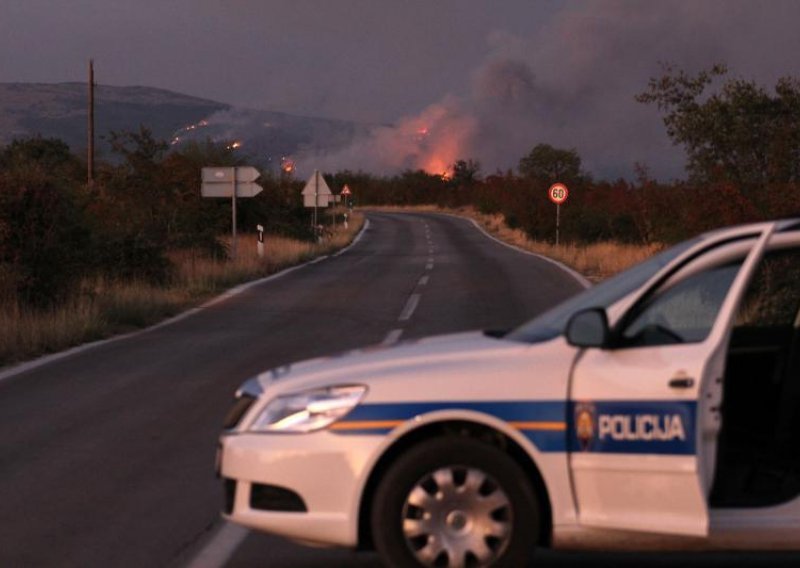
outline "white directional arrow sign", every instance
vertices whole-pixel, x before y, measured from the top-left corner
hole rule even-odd
[[[248,166],[242,166],[240,167],[206,167],[202,168],[202,181],[205,183],[222,183],[238,181],[239,182],[253,182],[260,177],[260,173],[256,168]]]
[[[255,167],[244,167],[202,168],[202,180],[201,193],[203,197],[220,198],[233,198],[234,186],[236,190],[236,197],[253,197],[262,191],[262,187],[254,182],[261,175]]]
[[[202,183],[233,183],[235,180],[235,174],[236,168],[232,167],[223,167],[215,168],[207,167],[202,169]]]
[[[202,197],[221,198],[229,198],[233,197],[234,183],[203,183],[201,190]],[[236,197],[241,198],[254,197],[263,191],[263,187],[253,182],[236,182]]]
[[[253,197],[263,191],[263,187],[251,181],[247,182],[237,182],[236,187],[236,197]]]
[[[248,166],[242,167],[236,167],[236,179],[238,183],[245,182],[253,182],[260,177],[260,172],[256,168]]]

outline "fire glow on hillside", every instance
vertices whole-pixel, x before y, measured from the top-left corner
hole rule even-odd
[[[455,98],[447,98],[442,102],[431,105],[418,114],[404,118],[394,125],[375,127],[367,135],[354,140],[350,145],[331,152],[306,154],[298,157],[304,163],[313,164],[321,170],[334,171],[349,168],[389,174],[409,170],[422,170],[430,174],[447,178],[451,176],[454,163],[468,156],[478,132],[478,122],[476,117],[464,109],[462,104]]]
[[[195,124],[191,124],[183,128],[177,132],[189,133],[198,129],[203,128],[208,126],[208,121],[204,119]],[[183,137],[181,135],[176,133],[171,140],[171,144],[174,145],[178,144],[183,141]]]

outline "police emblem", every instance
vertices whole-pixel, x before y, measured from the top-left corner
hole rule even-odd
[[[590,447],[595,435],[595,412],[594,405],[587,403],[578,403],[575,408],[575,432],[581,451],[587,451]]]

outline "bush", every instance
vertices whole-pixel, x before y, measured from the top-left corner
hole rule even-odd
[[[105,238],[96,243],[94,261],[95,271],[103,274],[113,280],[128,281],[141,281],[153,284],[165,284],[172,274],[172,264],[166,256],[166,250],[163,244],[140,235],[134,234],[123,234],[118,236]]]
[[[68,296],[83,275],[87,254],[91,247],[91,239],[81,211],[69,191],[57,188],[47,181],[29,185],[18,185],[7,177],[0,181],[0,247],[0,264],[5,266],[4,272],[13,273],[17,297],[21,301],[32,306],[45,307],[54,305]]]

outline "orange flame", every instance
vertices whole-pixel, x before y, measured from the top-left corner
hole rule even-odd
[[[434,154],[425,159],[422,165],[422,169],[428,173],[434,175],[439,175],[445,179],[449,179],[452,175],[451,167],[450,164],[438,155]]]
[[[286,173],[290,174],[294,171],[295,167],[295,163],[291,158],[287,157],[281,157],[281,170]]]
[[[473,124],[471,120],[463,120],[457,116],[450,115],[445,107],[432,107],[426,111],[425,116],[413,121],[408,130],[416,143],[416,162],[418,167],[431,174],[447,179],[451,178],[453,164],[462,157],[464,147],[472,132]]]

